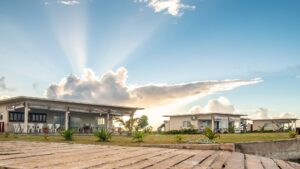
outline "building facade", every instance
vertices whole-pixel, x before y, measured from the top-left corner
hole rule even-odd
[[[242,114],[215,113],[199,113],[197,114],[190,114],[170,115],[163,116],[169,118],[169,120],[164,121],[165,131],[176,130],[178,130],[186,128],[193,128],[201,130],[204,130],[205,127],[209,127],[215,131],[226,131],[230,125],[234,126],[236,130],[237,129],[242,130],[241,126],[242,128],[243,121],[240,116],[246,116]]]
[[[0,100],[0,132],[30,133],[42,133],[46,131],[53,133],[59,132],[59,130],[63,130],[71,128],[80,133],[89,132],[102,127],[109,129],[113,129],[113,119],[117,117],[128,116],[138,110],[143,108],[132,107],[118,106],[94,104],[88,103],[57,100],[40,98],[28,97],[21,96],[19,97],[11,98],[3,100]]]

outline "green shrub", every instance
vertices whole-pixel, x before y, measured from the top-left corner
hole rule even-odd
[[[219,135],[214,132],[208,127],[206,127],[204,131],[204,135],[210,140],[214,140],[215,138],[220,137]]]
[[[235,126],[233,125],[229,125],[228,128],[228,132],[230,133],[234,133],[235,131]]]
[[[175,138],[176,142],[180,143],[181,142],[183,141],[183,137],[180,135],[176,135]]]
[[[139,142],[143,142],[144,137],[145,135],[143,131],[136,131],[134,132],[132,138],[133,136],[133,141]]]
[[[94,136],[96,136],[99,140],[104,142],[106,141],[110,141],[112,136],[112,133],[110,132],[105,128],[101,128],[101,129],[94,132]]]
[[[183,129],[179,130],[172,130],[164,132],[164,134],[170,134],[174,135],[181,134],[200,134],[199,130],[197,129]]]
[[[4,135],[5,138],[8,138],[10,136],[10,132],[5,132]]]
[[[297,132],[293,131],[289,131],[288,134],[289,134],[289,138],[296,138],[297,136]]]
[[[74,140],[73,139],[73,137],[74,131],[70,129],[66,130],[65,130],[61,132],[61,134],[64,138],[66,141]]]

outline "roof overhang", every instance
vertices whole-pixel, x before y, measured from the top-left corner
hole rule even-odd
[[[9,108],[17,109],[20,108],[24,107],[24,103],[26,103],[30,109],[43,109],[57,111],[72,111],[76,112],[93,113],[106,113],[110,112],[110,114],[121,114],[118,112],[122,112],[122,114],[129,114],[134,112],[138,110],[143,110],[143,108],[135,107],[121,106],[111,105],[101,104],[97,104],[81,102],[77,102],[62,100],[53,99],[41,98],[34,97],[18,96],[20,97],[15,97],[2,100],[0,100],[0,105],[5,105]]]

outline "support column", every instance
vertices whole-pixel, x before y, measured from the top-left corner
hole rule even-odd
[[[28,133],[28,105],[25,101],[24,103],[24,126],[23,133]]]
[[[110,111],[109,109],[106,115],[106,129],[109,130],[110,128],[110,119],[109,121],[110,117]]]
[[[69,113],[70,115],[69,107],[65,113],[65,130],[68,130],[69,128]]]
[[[214,127],[215,118],[212,114],[211,116],[211,130],[214,131],[215,131],[215,125]]]

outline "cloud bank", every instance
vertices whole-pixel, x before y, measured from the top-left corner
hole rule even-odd
[[[174,84],[149,84],[138,86],[131,86],[127,84],[128,75],[127,68],[122,67],[115,71],[110,71],[100,76],[96,76],[94,72],[90,69],[86,69],[81,77],[74,75],[70,75],[67,77],[62,79],[60,83],[50,85],[45,93],[46,97],[51,98],[78,101],[84,100],[87,102],[91,102],[101,104],[114,104],[132,106],[153,107],[171,103],[177,100],[187,98],[193,96],[205,96],[213,93],[230,90],[242,86],[256,84],[262,81],[261,79],[243,80],[234,80],[212,81],[205,81]],[[215,103],[211,103],[210,107],[213,109]]]
[[[280,115],[276,116],[272,116],[268,113],[270,113],[268,109],[266,108],[261,107],[260,109],[259,107],[259,111],[258,109],[255,114],[249,115],[248,117],[252,119],[269,119],[284,118],[296,118],[296,114],[291,112],[282,112]]]
[[[173,16],[182,16],[184,12],[183,11],[184,9],[188,9],[193,10],[197,7],[196,6],[190,5],[185,4],[180,1],[182,0],[138,0],[135,2],[146,3],[148,4],[148,7],[153,8],[154,12],[159,13],[159,12],[163,12],[167,14],[169,14]]]
[[[209,100],[207,104],[204,107],[204,108],[201,106],[200,105],[192,107],[188,112],[189,114],[204,113],[228,113],[232,114],[235,113],[235,108],[226,97],[220,97],[217,99],[213,99]]]

